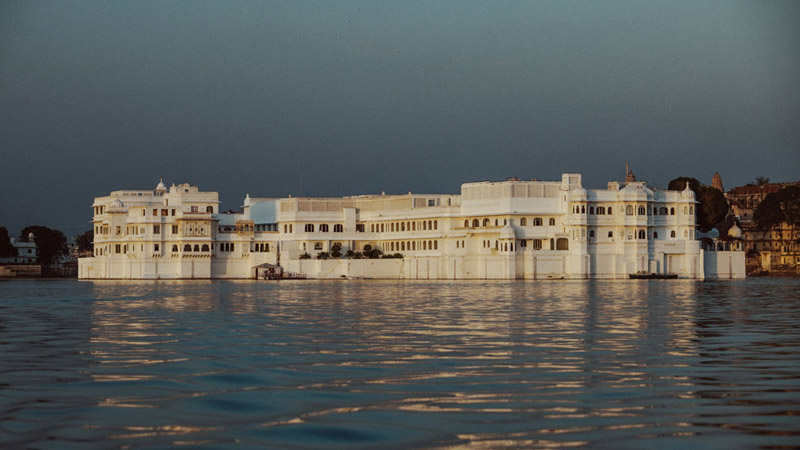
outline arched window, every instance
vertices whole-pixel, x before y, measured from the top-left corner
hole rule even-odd
[[[423,219],[422,224],[422,230],[425,231],[427,230],[427,221],[424,221]]]
[[[193,250],[193,251],[198,252],[200,251],[200,248],[198,244],[195,244]]]
[[[593,230],[589,230],[589,238],[594,238],[595,236],[595,231]]]
[[[693,206],[690,206],[689,209],[689,214],[694,214],[693,210]]]
[[[213,207],[211,206],[207,206],[206,211],[208,213],[213,213]]]
[[[593,206],[590,206],[589,209],[589,213],[590,215],[594,215],[595,214],[595,210]]]
[[[466,219],[464,223],[464,227],[466,228],[469,227],[469,219]]]
[[[433,244],[434,244],[434,248],[435,250],[438,249],[438,241],[434,241]]]
[[[607,215],[612,215],[613,211],[613,207],[608,207],[606,211]]]
[[[598,206],[597,209],[597,214],[600,215],[604,215],[605,213],[605,207],[601,206]]]
[[[533,226],[542,226],[542,219],[540,218],[534,218],[533,221]]]
[[[671,238],[676,238],[676,234],[675,230],[671,230],[670,235]]]
[[[498,226],[498,219],[495,219],[494,224],[496,226]]]
[[[172,252],[178,252],[178,250],[179,250],[177,245],[172,245]]]
[[[655,230],[653,233],[653,239],[657,239],[658,238],[658,234]]]
[[[668,210],[667,209],[666,207],[660,207],[659,210],[659,214],[662,215],[667,215]]]
[[[191,245],[189,244],[185,244],[183,250],[185,252],[191,252]]]
[[[305,232],[314,232],[314,225],[312,224],[305,224],[305,228],[304,226]]]
[[[320,227],[319,231],[322,232],[327,232],[329,231],[329,227],[328,224],[321,224]]]
[[[525,218],[521,218],[520,221],[520,225],[523,226],[527,226],[527,219]]]
[[[438,229],[438,220],[434,220],[433,223],[433,229],[436,230]],[[429,229],[430,229],[431,221],[428,222]]]
[[[390,231],[393,232],[395,231],[395,225],[396,224],[392,223],[390,225]]]
[[[489,226],[490,222],[488,218],[484,218],[483,221],[483,225],[484,227]]]
[[[608,237],[609,238],[613,238],[613,231],[609,231],[608,234],[607,238]]]
[[[555,218],[550,218],[549,221],[549,225],[551,226],[555,226],[556,223]]]
[[[203,244],[202,249],[200,249],[204,252],[208,252],[209,250],[209,248],[208,244]]]
[[[626,216],[627,215],[633,215],[633,207],[630,205],[628,205],[625,209]]]
[[[472,224],[473,227],[479,227],[479,220],[477,219],[473,219]]]
[[[335,224],[334,227],[334,232],[343,232],[343,226],[340,224]]]
[[[568,250],[568,239],[566,238],[558,238],[556,242],[556,250]]]
[[[581,213],[584,213],[585,215],[586,211],[585,205],[581,205]]]
[[[414,231],[416,231],[416,222],[412,222],[410,227],[409,230]]]
[[[427,241],[423,241],[422,244],[422,248],[423,250],[427,250]],[[458,248],[458,245],[457,246]]]
[[[406,226],[405,222],[401,222],[400,225],[400,231],[404,231],[406,230]]]
[[[675,215],[675,208],[673,207],[671,208],[670,209],[670,215]]]
[[[638,238],[641,239],[646,239],[646,235],[644,230],[639,230],[638,234]]]
[[[639,206],[638,209],[637,214],[640,215],[645,215],[646,213],[645,207],[643,206]]]
[[[405,242],[401,242],[401,250],[404,251],[405,251]]]

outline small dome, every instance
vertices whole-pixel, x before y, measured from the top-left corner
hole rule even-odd
[[[734,238],[741,238],[742,236],[742,231],[735,223],[728,231],[728,236]]]
[[[684,189],[681,193],[681,197],[684,198],[694,198],[695,194],[690,188],[689,182],[687,181]]]
[[[515,239],[516,235],[514,229],[508,224],[507,224],[501,228],[500,233],[500,239]]]
[[[115,198],[111,205],[111,208],[123,208],[124,206],[123,202],[118,198]]]
[[[587,190],[584,188],[577,188],[572,191],[572,196],[573,200],[578,199],[585,199],[587,196]]]
[[[163,177],[161,177],[158,184],[156,188],[156,191],[164,192],[168,190],[167,189],[163,182]]]

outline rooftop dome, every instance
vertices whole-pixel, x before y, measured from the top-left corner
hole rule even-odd
[[[514,229],[507,223],[503,226],[500,231],[500,239],[515,239],[516,235]]]
[[[156,191],[163,191],[163,192],[167,191],[167,189],[163,182],[163,177],[160,177],[159,183],[158,184],[156,188]]]
[[[572,194],[573,199],[585,199],[587,196],[587,191],[586,189],[581,187],[582,188],[573,189]]]
[[[732,224],[734,225],[728,230],[728,236],[732,238],[737,238],[737,239],[742,237],[742,231],[736,224]]]
[[[690,188],[689,182],[687,181],[684,189],[681,193],[681,197],[684,198],[694,198],[695,194],[694,193]]]

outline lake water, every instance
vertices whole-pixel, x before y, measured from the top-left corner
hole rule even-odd
[[[81,282],[74,280],[12,280],[0,282],[0,448],[70,449],[105,448],[392,448],[539,448],[678,449],[800,448],[800,279],[752,279],[744,281],[634,280],[627,281],[463,282],[300,281],[296,282]]]

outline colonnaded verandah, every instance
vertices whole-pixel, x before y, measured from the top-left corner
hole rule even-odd
[[[467,279],[623,279],[634,273],[674,274],[681,278],[743,278],[745,274],[743,251],[704,251],[695,235],[695,196],[688,186],[682,191],[652,189],[629,173],[625,183],[610,181],[605,189],[585,189],[579,173],[563,173],[560,181],[519,180],[469,182],[461,185],[461,194],[362,195],[338,198],[257,198],[246,196],[241,212],[220,212],[218,192],[202,191],[188,183],[166,187],[162,179],[154,190],[119,190],[93,200],[94,256],[79,259],[79,277],[85,279],[236,279],[255,278],[258,266],[273,265],[314,278]],[[330,253],[335,249],[344,254],[401,254],[398,258],[315,258],[320,253]]]

